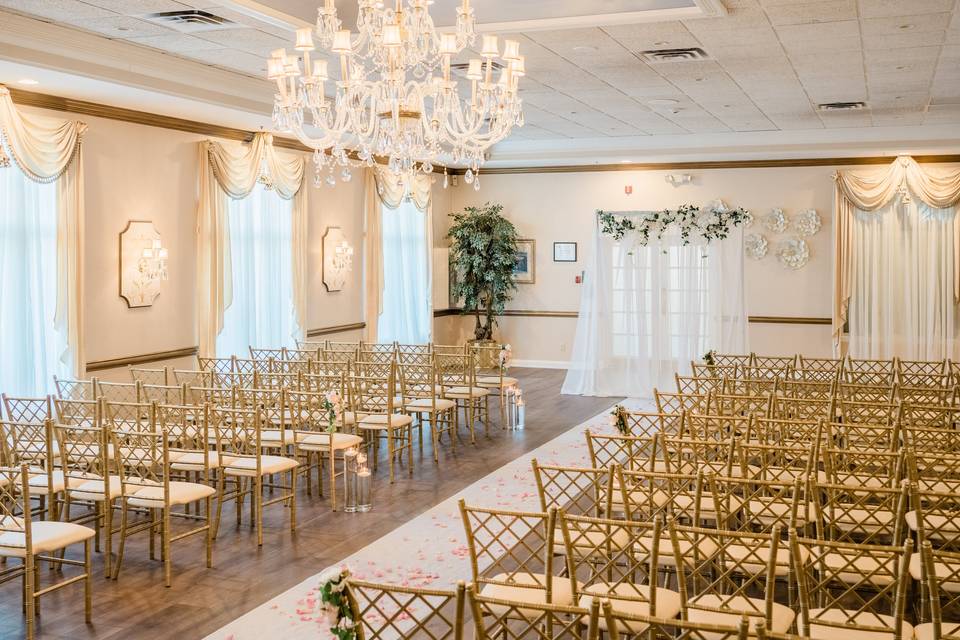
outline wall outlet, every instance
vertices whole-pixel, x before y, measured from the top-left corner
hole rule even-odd
[[[567,346],[566,343],[560,343],[559,347],[560,351],[560,353],[566,353]]]

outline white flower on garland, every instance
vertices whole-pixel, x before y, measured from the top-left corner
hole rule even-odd
[[[730,209],[721,201],[717,200],[702,207],[690,205],[681,205],[678,209],[653,212],[640,212],[632,216],[615,216],[614,213],[597,210],[601,232],[617,241],[623,240],[628,234],[632,235],[633,243],[640,246],[648,245],[651,237],[660,240],[673,226],[678,229],[682,245],[688,245],[697,238],[701,238],[707,243],[729,237],[730,229],[742,225],[749,214],[742,208]]]

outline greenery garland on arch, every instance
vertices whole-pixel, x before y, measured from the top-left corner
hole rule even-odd
[[[708,243],[727,238],[732,228],[749,222],[752,218],[749,212],[740,207],[732,209],[728,208],[720,200],[701,207],[685,204],[673,210],[669,209],[626,216],[617,216],[610,212],[597,210],[601,231],[615,240],[621,240],[629,233],[636,232],[641,246],[647,245],[652,237],[662,239],[669,227],[675,225],[679,227],[682,245],[686,246],[696,237],[701,237]]]

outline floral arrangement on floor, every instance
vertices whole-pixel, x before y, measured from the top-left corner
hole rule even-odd
[[[628,411],[624,406],[617,404],[610,413],[609,421],[611,426],[615,426],[621,435],[629,435],[629,428],[627,419]]]
[[[715,366],[716,364],[715,358],[716,354],[716,351],[711,349],[704,354],[702,358],[705,364],[709,366]]]
[[[335,433],[337,429],[337,419],[341,412],[342,408],[342,399],[340,393],[335,390],[331,390],[324,395],[323,404],[323,408],[326,413],[328,425],[327,430],[328,433]]]
[[[323,609],[330,627],[331,634],[339,640],[356,640],[358,636],[355,628],[357,624],[353,617],[353,613],[350,607],[348,598],[345,592],[346,582],[349,572],[345,569],[335,569],[321,576],[321,583],[320,590]]]
[[[668,209],[656,212],[647,212],[634,216],[616,216],[612,213],[601,210],[597,211],[602,233],[610,236],[615,240],[622,240],[628,233],[637,232],[640,246],[648,245],[651,237],[662,239],[669,227],[675,225],[679,227],[682,244],[686,246],[696,237],[701,237],[707,242],[728,238],[731,228],[748,223],[751,218],[750,214],[742,208],[729,209],[722,201],[716,201],[703,207],[686,204],[674,210]]]
[[[498,360],[501,373],[505,372],[510,367],[512,360],[512,348],[510,344],[502,344],[498,356]]]

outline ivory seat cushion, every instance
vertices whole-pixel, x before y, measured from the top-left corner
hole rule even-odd
[[[70,478],[70,484],[71,490],[70,492],[71,498],[83,500],[102,501],[105,499],[105,481],[101,478],[93,478],[85,480],[77,478]],[[121,488],[122,482],[120,477],[115,475],[110,475],[108,479],[110,495],[112,499],[118,498],[121,494]],[[133,491],[132,487],[128,490]]]
[[[936,574],[940,588],[948,592],[955,593],[960,593],[960,564],[952,563],[946,563],[934,560],[934,570]],[[909,572],[914,580],[919,581],[923,579],[922,560],[922,553],[916,552],[911,554],[909,566]]]
[[[428,411],[432,413],[434,400],[427,398],[421,398],[407,403],[404,408],[409,412],[416,413]],[[455,408],[455,401],[444,398],[438,398],[435,400],[436,406],[436,411],[446,411]]]
[[[718,546],[711,538],[702,538],[695,542],[684,539],[677,540],[681,557],[685,559],[684,564],[689,565],[700,563],[716,554]],[[676,565],[671,538],[667,533],[661,535],[659,543],[659,556],[658,565],[668,567],[675,567]],[[637,547],[637,552],[644,552],[654,546],[652,537],[641,537]]]
[[[184,451],[179,452],[175,460],[171,462],[171,468],[176,470],[189,471],[196,471],[204,469],[204,453],[201,451]],[[210,469],[214,469],[220,467],[220,461],[219,454],[214,451],[207,451],[207,464]]]
[[[332,434],[321,433],[305,434],[301,432],[299,435],[298,446],[302,449],[309,451],[329,451],[332,442],[333,450],[342,450],[357,446],[363,442],[362,437],[355,435],[336,432]]]
[[[572,526],[570,533],[571,544],[579,549],[579,553],[583,554],[593,549],[598,554],[607,549],[616,550],[625,548],[630,542],[629,532],[624,528],[617,528],[613,534],[609,536],[598,530],[577,530],[576,526]],[[565,553],[565,543],[562,530],[557,530],[554,534],[555,552],[561,554]]]
[[[387,428],[388,424],[386,415],[382,414],[376,414],[364,417],[359,424],[359,428],[364,429],[383,430]],[[413,420],[410,415],[402,414],[390,414],[389,425],[394,428],[403,427],[411,424]]]
[[[90,528],[72,523],[53,521],[36,521],[31,523],[31,539],[34,553],[48,553],[94,537],[95,531]],[[0,535],[0,556],[15,557],[24,557],[26,552],[24,534],[16,531],[2,531]],[[21,526],[23,521],[17,518]],[[11,523],[5,523],[6,527]]]
[[[476,376],[476,382],[478,386],[497,388],[501,386],[501,381],[499,376],[491,375]],[[504,376],[502,380],[502,385],[504,388],[518,385],[518,379],[512,377]]]
[[[950,542],[955,542],[960,535],[960,520],[943,514],[943,512],[926,512],[924,516],[924,526],[925,534],[928,538],[937,539],[948,538]],[[911,510],[905,514],[905,521],[912,531],[916,532],[918,529],[918,518],[916,510]]]
[[[917,625],[914,629],[914,640],[934,640],[934,626],[932,622]],[[949,636],[956,636],[960,635],[960,623],[951,623],[945,621],[941,623],[941,638]]]
[[[66,485],[64,475],[62,470],[53,470],[49,479],[45,471],[39,470],[31,470],[28,471],[28,483],[31,488],[38,489],[48,489],[53,492],[59,492],[63,491]],[[49,488],[48,484],[53,484]]]
[[[536,586],[545,584],[546,579],[543,574],[517,573],[513,575],[503,573],[495,576],[491,580],[503,582],[511,581],[519,586],[503,584],[484,584],[479,592],[484,596],[503,600],[536,604],[546,604],[546,590]],[[552,581],[551,604],[567,606],[572,606],[574,596],[569,578],[564,578],[553,576]],[[490,608],[499,614],[505,613],[507,608],[494,605]],[[537,612],[532,611],[526,612],[521,609],[520,614],[534,617]]]
[[[224,473],[231,476],[252,477],[256,475],[256,460],[252,457],[233,458],[225,454],[223,457]],[[287,471],[299,465],[295,459],[280,456],[260,455],[261,465],[261,475],[270,475]]]
[[[765,606],[764,600],[757,598],[748,598],[743,596],[723,597],[713,594],[706,594],[692,598],[688,603],[688,617],[690,621],[729,626],[738,626],[745,612],[750,614],[751,628],[757,620],[762,619]],[[791,608],[778,603],[774,603],[769,621],[769,627],[773,632],[783,633],[787,631],[793,623],[796,614]],[[722,604],[725,611],[714,611],[707,608],[720,608]]]
[[[596,583],[582,589],[579,606],[589,609],[592,598],[597,597],[609,600],[614,613],[623,613],[633,615],[653,616],[666,619],[674,618],[679,614],[681,607],[680,593],[661,587],[652,588],[648,585],[637,585],[625,583],[612,585],[601,583]],[[633,633],[640,633],[646,629],[646,625],[618,621],[618,628]],[[650,601],[651,595],[655,590],[655,610],[651,612]],[[600,616],[600,629],[607,630],[605,617]],[[618,594],[626,598],[617,598]]]
[[[892,616],[862,612],[858,614],[840,609],[810,609],[810,637],[819,640],[894,640],[893,630],[894,620]],[[890,628],[889,632],[854,629],[845,623],[851,615],[854,623],[864,626],[879,627],[884,626]],[[903,621],[900,638],[910,639],[913,635],[914,630],[911,624]],[[838,626],[820,624],[816,621],[836,622]]]
[[[450,398],[461,399],[465,399],[481,397],[489,395],[491,391],[487,388],[479,387],[454,386],[446,389],[445,395]]]
[[[216,492],[214,488],[204,484],[188,482],[170,481],[169,486],[170,505],[177,505],[189,504],[213,495]],[[163,487],[158,485],[142,487],[127,501],[130,505],[151,508],[159,508],[163,506]]]
[[[291,445],[294,441],[294,430],[290,429],[284,429],[282,433],[282,445],[281,444],[281,431],[278,429],[264,429],[261,433],[261,446],[274,448],[284,445]]]

